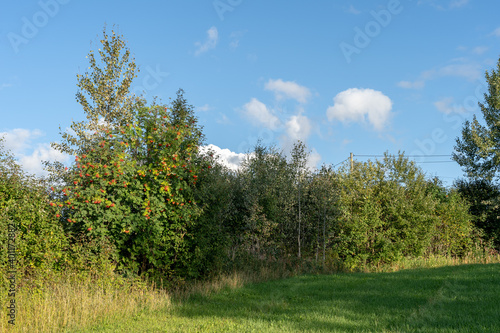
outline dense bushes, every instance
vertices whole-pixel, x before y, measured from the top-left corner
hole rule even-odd
[[[194,234],[189,231],[202,211],[195,201],[194,189],[201,173],[212,166],[197,156],[197,150],[200,143],[201,133],[180,91],[177,99],[170,108],[163,106],[142,107],[133,114],[130,123],[123,125],[106,126],[96,132],[93,139],[93,147],[79,152],[73,165],[68,171],[68,182],[61,191],[65,206],[61,213],[66,228],[73,234],[84,234],[88,240],[109,240],[115,250],[113,260],[117,260],[118,270],[130,274],[163,274],[167,276],[189,276],[194,274],[190,261],[193,256],[188,245]]]
[[[356,161],[352,172],[345,167],[339,171],[340,200],[341,212],[336,229],[338,235],[333,251],[348,264],[354,266],[360,263],[368,263],[389,262],[408,256],[414,257],[432,253],[451,255],[461,255],[468,251],[472,229],[466,206],[453,191],[448,198],[448,193],[441,187],[426,180],[421,170],[401,154],[397,157],[386,155],[382,161],[360,163]]]
[[[216,232],[218,243],[219,262],[230,262],[235,260],[236,254],[260,259],[287,260],[300,256],[318,261],[335,259],[350,268],[365,264],[387,263],[406,257],[414,257],[432,254],[460,256],[470,251],[476,234],[468,210],[468,205],[455,190],[446,190],[437,179],[428,180],[417,166],[402,154],[395,156],[386,155],[383,160],[372,162],[355,162],[353,170],[345,166],[336,172],[326,166],[315,172],[309,171],[307,177],[297,178],[294,158],[287,160],[283,153],[271,148],[258,146],[236,174],[219,167],[213,170],[210,192],[216,194],[206,206],[201,218],[207,226],[217,225]]]
[[[68,243],[62,227],[56,215],[56,208],[48,205],[49,197],[46,184],[33,176],[25,174],[12,156],[3,149],[3,143],[0,139],[0,259],[0,268],[5,268],[8,253],[7,248],[8,244],[7,233],[10,225],[15,225],[16,231],[15,245],[18,264],[18,268],[26,273],[30,273],[35,269],[52,269],[60,267],[66,258],[65,253]]]
[[[98,262],[104,255],[120,272],[130,274],[146,274],[171,279],[199,278],[237,267],[247,260],[293,261],[298,258],[320,262],[335,261],[350,269],[367,264],[389,263],[404,257],[415,257],[433,254],[456,256],[464,255],[471,249],[476,233],[469,211],[469,206],[456,190],[446,190],[437,179],[427,180],[419,168],[402,154],[396,156],[386,155],[382,161],[355,162],[352,171],[346,164],[337,171],[327,167],[313,172],[297,161],[297,156],[287,159],[283,153],[273,148],[258,146],[237,172],[224,168],[212,152],[200,153],[194,148],[197,137],[187,123],[183,126],[173,125],[175,110],[157,106],[138,110],[138,120],[125,128],[115,127],[104,130],[92,148],[78,156],[66,175],[68,184],[53,192],[50,199],[45,186],[28,183],[11,157],[3,157],[2,183],[2,221],[17,220],[20,230],[19,247],[23,265],[38,267],[66,260],[79,267]],[[305,149],[298,143],[295,151]]]
[[[460,180],[455,183],[455,186],[460,194],[470,205],[470,213],[473,217],[473,222],[478,229],[482,231],[485,240],[492,243],[497,249],[500,249],[500,188],[491,181],[484,179],[472,179],[470,180]]]

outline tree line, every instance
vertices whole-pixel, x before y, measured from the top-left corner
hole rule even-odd
[[[304,143],[297,142],[288,156],[278,148],[258,143],[236,172],[227,168],[212,151],[199,151],[204,142],[203,131],[181,89],[171,103],[147,102],[143,97],[129,94],[131,84],[138,70],[122,37],[104,30],[97,58],[91,50],[89,72],[77,75],[78,100],[88,120],[72,123],[71,131],[61,132],[62,141],[52,146],[59,151],[76,157],[74,163],[67,167],[59,163],[45,163],[50,175],[47,179],[37,179],[24,173],[10,153],[0,148],[0,209],[1,219],[0,244],[6,244],[7,225],[14,222],[17,227],[17,249],[20,266],[26,274],[45,269],[108,269],[126,276],[141,276],[174,282],[211,276],[256,262],[306,262],[352,269],[360,266],[390,263],[406,257],[418,257],[431,255],[464,256],[477,247],[498,249],[500,245],[498,215],[500,190],[493,180],[497,170],[497,122],[499,107],[499,68],[486,76],[491,87],[482,106],[487,126],[465,122],[462,139],[458,139],[454,159],[468,171],[468,179],[458,180],[451,189],[445,188],[438,178],[428,179],[420,168],[401,152],[395,155],[386,154],[379,160],[340,165],[338,169],[326,165],[314,170],[307,167],[309,153]],[[6,249],[1,249],[2,265],[6,262]]]

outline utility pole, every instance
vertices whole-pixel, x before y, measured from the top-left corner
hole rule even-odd
[[[350,156],[350,168],[352,174],[353,171],[353,154],[351,151]]]

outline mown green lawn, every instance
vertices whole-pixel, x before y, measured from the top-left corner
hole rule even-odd
[[[145,313],[115,322],[102,324],[82,332],[500,332],[500,264],[467,265],[425,269],[406,270],[393,273],[362,273],[301,276],[283,280],[248,285],[234,290],[227,289],[209,296],[192,296],[189,300],[173,305],[169,310]]]

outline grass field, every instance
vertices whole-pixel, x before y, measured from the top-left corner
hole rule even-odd
[[[225,288],[209,295],[196,294],[183,301],[174,301],[168,309],[141,313],[115,321],[101,324],[80,332],[500,332],[500,264],[472,264],[434,268],[403,270],[391,273],[357,273],[326,275],[307,275],[261,283],[250,284],[237,288]]]

